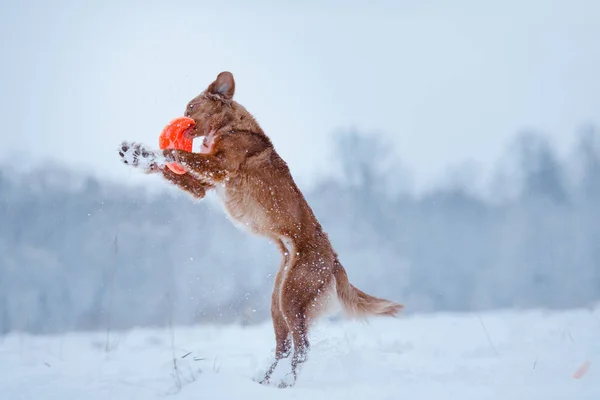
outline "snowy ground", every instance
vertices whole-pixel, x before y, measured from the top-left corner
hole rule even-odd
[[[600,311],[576,310],[556,313],[536,311],[455,315],[447,314],[407,317],[396,320],[377,319],[365,324],[354,322],[321,322],[311,336],[312,351],[295,387],[286,389],[262,386],[252,381],[267,369],[274,343],[270,323],[252,327],[197,327],[160,330],[142,329],[111,334],[110,349],[106,352],[106,333],[72,333],[43,338],[16,333],[0,339],[0,400],[33,399],[234,399],[371,399],[600,399]],[[586,362],[590,362],[589,371],[577,380],[572,374]],[[173,353],[177,361],[178,373],[174,372]],[[281,378],[287,372],[283,369],[277,372]]]

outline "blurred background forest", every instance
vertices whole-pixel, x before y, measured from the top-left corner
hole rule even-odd
[[[473,190],[475,172],[466,167],[449,174],[443,184],[417,195],[405,183],[410,174],[379,136],[350,130],[336,134],[331,163],[344,172],[339,179],[323,175],[304,192],[339,253],[353,283],[365,291],[405,303],[408,312],[455,311],[529,307],[560,308],[587,306],[600,299],[600,132],[594,126],[583,126],[577,133],[576,145],[561,158],[543,132],[527,131],[516,134],[486,191]],[[5,164],[0,169],[0,333],[19,331],[42,333],[81,329],[122,328],[201,323],[252,323],[268,319],[271,289],[280,260],[275,245],[237,230],[210,198],[197,202],[177,192],[150,193],[143,187],[98,180],[53,163],[39,166],[25,173]]]

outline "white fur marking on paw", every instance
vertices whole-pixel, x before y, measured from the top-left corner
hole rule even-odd
[[[122,158],[121,156],[123,162],[130,165],[133,165],[134,160],[133,151],[131,144],[126,144],[129,148],[125,151],[124,152],[122,147],[125,143],[119,146],[119,154],[123,154]]]
[[[164,165],[166,161],[164,156],[153,151],[146,150],[144,146],[136,143],[123,143],[119,149],[119,153],[123,154],[122,159],[125,164],[139,168],[149,170],[153,164],[159,165]],[[123,151],[123,145],[127,146],[127,150]]]

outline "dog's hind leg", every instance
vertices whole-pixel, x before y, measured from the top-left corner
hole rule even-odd
[[[259,382],[263,384],[268,383],[272,374],[276,368],[280,360],[289,357],[291,350],[290,330],[280,310],[275,311],[277,312],[272,312],[273,321],[276,339],[276,345],[275,358],[271,365],[265,374],[264,378]]]
[[[291,364],[293,382],[282,382],[281,387],[293,386],[297,380],[300,368],[307,359],[310,346],[308,335],[310,326],[318,317],[323,308],[322,303],[326,296],[333,282],[333,276],[327,263],[321,258],[317,252],[309,251],[304,252],[300,251],[292,261],[282,285],[280,299],[282,312],[288,325],[293,341],[294,351]]]
[[[289,357],[291,349],[290,331],[286,320],[281,310],[280,303],[280,296],[281,286],[287,272],[288,265],[291,258],[288,250],[280,239],[278,242],[283,258],[282,264],[276,276],[272,297],[271,308],[271,313],[276,340],[276,348],[274,361],[265,374],[264,378],[259,383],[268,383],[271,376],[280,360]]]

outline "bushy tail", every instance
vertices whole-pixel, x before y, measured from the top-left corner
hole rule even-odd
[[[387,300],[374,297],[363,292],[355,287],[350,283],[346,272],[341,264],[336,263],[333,271],[336,282],[336,289],[338,297],[346,313],[355,318],[364,318],[370,315],[391,316],[396,316],[404,307],[403,305]]]

